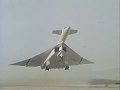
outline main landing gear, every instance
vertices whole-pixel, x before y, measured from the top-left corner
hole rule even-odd
[[[46,65],[45,70],[48,70],[49,72],[49,67],[47,66]]]
[[[65,70],[69,70],[69,66],[67,66],[66,65]]]

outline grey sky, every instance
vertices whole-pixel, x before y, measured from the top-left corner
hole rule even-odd
[[[99,71],[114,68],[119,68],[119,4],[119,0],[64,0],[64,2],[61,0],[0,0],[0,38],[0,76],[0,83],[12,82],[14,83],[17,82],[22,83],[22,80],[36,80],[35,83],[42,81],[44,82],[50,80],[56,81],[57,77],[67,81],[75,79],[76,80],[81,76],[91,77],[95,77],[92,75],[84,75],[84,72]],[[34,56],[56,45],[57,41],[59,37],[57,35],[53,35],[51,32],[56,29],[61,29],[67,26],[71,26],[71,28],[79,30],[77,34],[69,36],[66,42],[66,44],[79,54],[84,57],[96,63],[93,65],[84,65],[71,67],[69,71],[59,70],[51,70],[50,72],[46,72],[39,67],[35,68],[30,68],[15,66],[11,66],[7,64],[9,64],[26,59]],[[55,77],[53,76],[58,75]]]

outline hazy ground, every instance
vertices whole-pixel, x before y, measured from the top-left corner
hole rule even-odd
[[[73,86],[69,86],[59,87],[40,87],[36,86],[38,87],[34,86],[13,86],[15,87],[11,86],[6,87],[8,86],[4,87],[0,87],[0,90],[120,90],[120,88],[118,87],[110,87],[106,88],[102,86],[100,87],[102,88],[98,87],[81,87],[75,86],[77,87]]]

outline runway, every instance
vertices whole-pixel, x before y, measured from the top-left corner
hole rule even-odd
[[[70,86],[66,86],[60,87],[62,86],[56,87],[45,87],[31,86],[5,86],[7,87],[3,86],[1,88],[0,86],[0,90],[119,90],[120,88],[118,87],[106,87],[108,88],[103,87],[99,88],[101,87],[82,87],[76,86],[72,86],[68,87]]]

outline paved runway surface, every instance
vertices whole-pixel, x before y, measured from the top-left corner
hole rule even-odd
[[[104,87],[100,88],[94,88],[80,87],[31,87],[27,86],[29,87],[23,86],[17,86],[13,87],[0,87],[0,90],[120,90],[120,88],[116,87],[118,88],[102,88]]]

